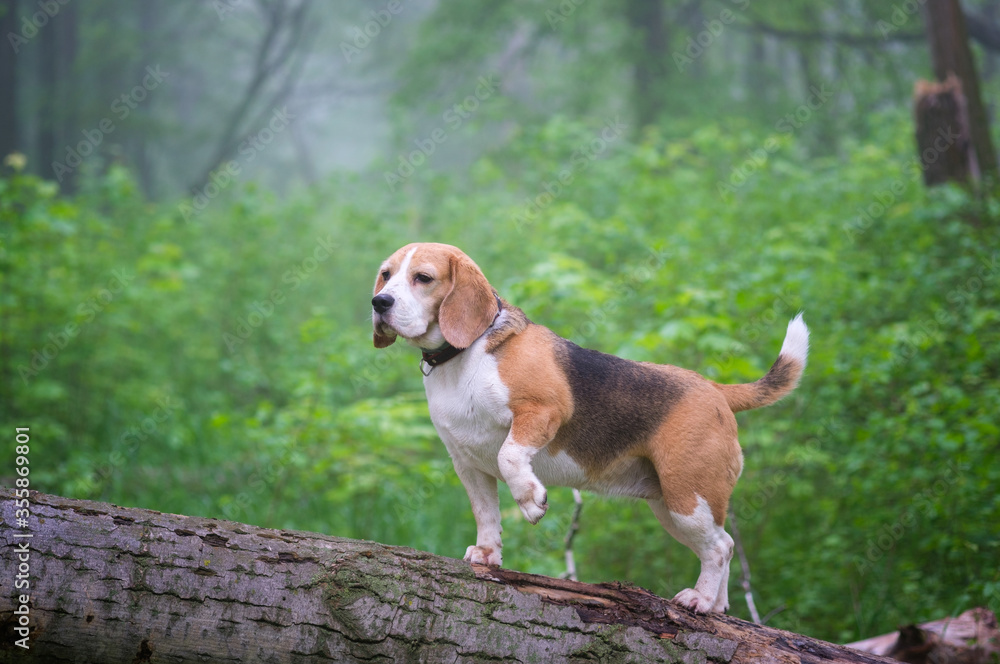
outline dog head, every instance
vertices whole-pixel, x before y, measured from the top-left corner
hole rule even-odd
[[[498,305],[492,289],[479,267],[462,251],[453,246],[435,243],[414,243],[402,247],[385,260],[378,269],[372,302],[375,348],[384,348],[395,342],[397,336],[420,348],[429,350],[439,348],[447,343],[457,348],[467,348],[489,328],[498,312]]]

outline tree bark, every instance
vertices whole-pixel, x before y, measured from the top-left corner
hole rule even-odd
[[[13,489],[0,489],[0,512],[6,525],[2,532],[2,574],[7,584],[26,572],[31,587],[0,594],[0,661],[98,663],[159,662],[479,661],[726,662],[889,662],[890,660],[727,616],[700,616],[638,588],[616,583],[593,585],[480,566],[411,549],[302,532],[271,530],[237,523],[127,508],[30,492],[28,526],[18,523]],[[30,594],[27,651],[16,644],[21,598],[14,593]]]

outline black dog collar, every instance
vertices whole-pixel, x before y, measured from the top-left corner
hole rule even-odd
[[[431,350],[423,350],[419,367],[424,376],[428,376],[434,368],[452,359],[462,352],[465,348],[457,348],[445,342],[445,345],[437,349]],[[498,310],[490,327],[494,325],[503,309],[502,302],[497,293],[494,292],[498,308]],[[425,371],[424,367],[425,363],[428,367]]]

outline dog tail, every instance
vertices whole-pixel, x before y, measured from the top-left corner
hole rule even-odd
[[[809,343],[809,332],[801,313],[790,321],[779,355],[767,374],[753,383],[727,385],[719,384],[715,385],[724,395],[732,411],[736,412],[758,408],[773,404],[795,389],[806,367]]]

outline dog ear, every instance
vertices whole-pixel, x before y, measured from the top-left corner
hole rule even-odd
[[[498,306],[491,287],[479,267],[466,254],[459,254],[452,257],[450,266],[452,285],[451,289],[442,301],[439,310],[438,320],[441,332],[447,342],[457,348],[467,348],[493,323],[498,311]]]
[[[388,347],[394,343],[396,339],[396,335],[386,335],[380,334],[377,327],[376,327],[373,333],[373,339],[374,347],[379,349]],[[373,296],[378,294],[385,286],[386,282],[382,275],[382,269],[379,268],[374,288]]]

